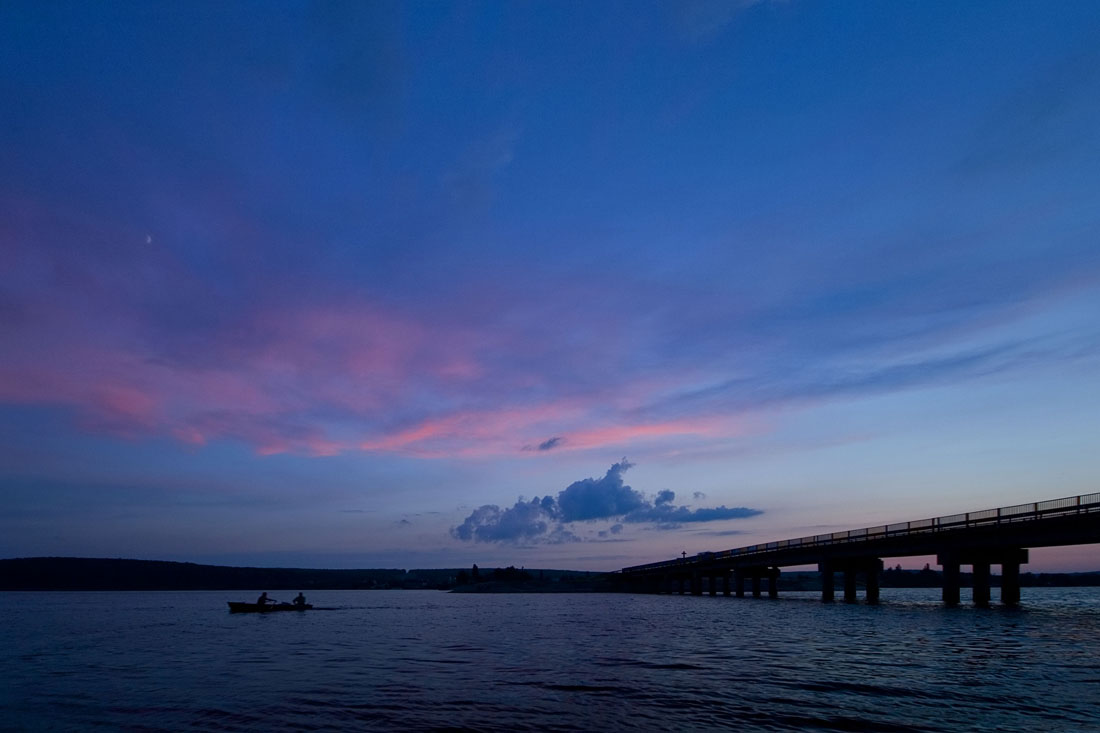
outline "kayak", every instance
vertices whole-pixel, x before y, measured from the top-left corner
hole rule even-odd
[[[227,602],[231,613],[244,613],[253,612],[264,613],[276,611],[299,611],[308,610],[314,607],[310,604],[297,605],[288,603],[268,604],[260,604],[244,602]]]

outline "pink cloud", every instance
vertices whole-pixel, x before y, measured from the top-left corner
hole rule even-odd
[[[91,397],[101,411],[120,420],[140,425],[149,425],[156,421],[160,403],[156,397],[137,388],[125,385],[108,383],[92,386]]]
[[[647,440],[675,436],[712,436],[717,434],[723,425],[715,420],[681,420],[677,421],[628,425],[615,425],[580,431],[566,435],[567,445],[576,448],[586,448],[621,445],[640,440]]]
[[[607,422],[608,403],[618,403],[613,412],[642,403],[648,393],[665,389],[665,383],[625,385],[612,400],[600,394],[518,406],[509,404],[507,397],[477,409],[447,409],[446,401],[455,399],[454,379],[484,389],[477,381],[483,371],[474,354],[473,339],[434,339],[430,328],[368,307],[346,305],[325,309],[315,305],[302,312],[262,313],[244,331],[262,334],[262,338],[234,342],[225,334],[194,363],[145,355],[121,337],[106,345],[42,340],[35,349],[0,358],[0,399],[11,402],[60,404],[74,407],[85,429],[135,436],[164,434],[198,447],[223,438],[247,441],[263,455],[291,452],[322,456],[354,450],[403,453],[425,457],[512,454],[554,435],[566,436],[561,450],[583,450],[672,436],[714,434],[719,428],[715,421]],[[395,417],[434,393],[440,405],[435,414],[395,430],[384,427]],[[346,428],[332,433],[326,412],[341,415]],[[70,369],[40,367],[70,361]],[[352,437],[355,433],[374,433],[367,439]]]
[[[533,454],[531,448],[553,436],[563,438],[554,450],[558,452],[628,446],[639,442],[678,437],[721,438],[744,434],[747,429],[743,421],[711,418],[643,423],[620,423],[593,428],[589,427],[596,419],[592,407],[575,402],[570,404],[543,405],[487,411],[464,412],[424,420],[410,427],[360,442],[358,449],[375,452],[397,452],[424,457],[459,455],[467,457],[508,454]]]
[[[100,221],[84,212],[38,209],[30,202],[15,224],[0,232],[5,278],[19,285],[9,293],[0,327],[0,402],[68,406],[82,429],[134,438],[165,436],[196,447],[220,440],[242,440],[264,454],[291,452],[322,456],[353,450],[427,456],[513,454],[553,436],[567,436],[560,449],[579,450],[682,435],[707,435],[717,428],[704,421],[663,421],[629,416],[677,388],[677,378],[631,376],[619,369],[631,339],[607,313],[522,314],[500,310],[506,290],[492,294],[487,283],[472,304],[441,305],[427,311],[400,308],[359,295],[301,296],[310,289],[288,281],[264,282],[261,298],[224,302],[218,291],[169,248],[147,241],[144,230]],[[156,202],[184,230],[200,238],[215,230],[239,238],[243,244],[215,252],[231,261],[257,249],[260,229],[222,204],[204,199],[200,206],[216,214],[195,225],[191,210],[177,200]],[[98,251],[77,246],[90,238],[111,243]],[[598,375],[617,374],[614,387]]]
[[[205,445],[207,441],[205,436],[197,429],[191,426],[182,426],[172,430],[172,435],[180,441],[194,445],[200,446]]]

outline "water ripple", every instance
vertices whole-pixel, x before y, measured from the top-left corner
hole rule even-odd
[[[775,601],[615,595],[457,595],[408,591],[316,592],[327,613],[229,616],[221,593],[105,594],[6,594],[0,597],[0,664],[16,672],[0,688],[0,707],[11,730],[82,730],[92,728],[156,731],[384,730],[439,731],[743,730],[774,731],[1025,731],[1100,730],[1100,593],[1092,589],[1025,589],[1025,611],[942,609],[930,593],[894,591],[881,607],[825,605],[805,599]]]

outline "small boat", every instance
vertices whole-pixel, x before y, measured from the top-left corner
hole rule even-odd
[[[271,603],[267,604],[262,604],[243,602],[235,602],[229,601],[228,604],[230,613],[266,613],[276,611],[299,611],[308,610],[313,608],[312,604]]]

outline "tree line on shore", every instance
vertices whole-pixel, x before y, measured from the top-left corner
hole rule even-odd
[[[476,564],[469,568],[415,569],[314,569],[235,567],[164,561],[94,558],[38,557],[0,560],[0,590],[269,590],[304,590],[436,589],[463,592],[573,592],[621,590],[618,574],[583,571],[514,568],[480,569]],[[885,569],[880,576],[880,587],[942,587],[942,572],[927,566],[920,570],[906,570],[898,566]],[[1100,572],[1076,573],[1022,573],[1019,578],[1023,587],[1064,586],[1100,586]],[[783,572],[779,577],[779,590],[820,590],[820,574],[812,571]],[[971,585],[971,573],[963,572],[960,579],[963,586]],[[993,574],[991,584],[998,587],[1001,577]],[[836,574],[837,584],[842,583],[842,574]]]
[[[494,584],[511,584],[536,583],[570,585],[584,579],[604,575],[600,573],[563,570],[527,570],[511,567],[486,570],[458,568],[428,569],[317,569],[234,567],[164,561],[94,558],[37,557],[0,560],[0,590],[304,590],[434,589],[445,590],[466,586],[489,588]]]

